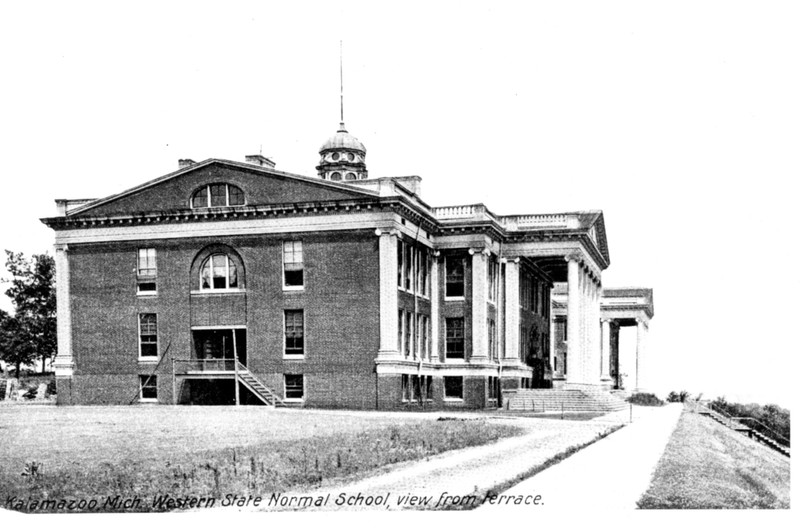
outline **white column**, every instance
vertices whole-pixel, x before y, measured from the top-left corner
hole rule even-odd
[[[647,324],[644,319],[637,318],[637,338],[636,361],[636,375],[635,392],[641,392],[645,391],[644,376],[643,376],[646,371],[644,367],[646,363],[646,350]]]
[[[53,367],[57,377],[71,377],[73,373],[74,363],[72,348],[70,298],[70,275],[68,251],[67,244],[57,244],[55,248],[57,331],[57,337],[58,345],[56,357],[53,362]]]
[[[582,347],[583,337],[581,333],[581,281],[580,277],[582,274],[577,256],[567,256],[568,266],[568,298],[567,321],[567,360],[568,364],[567,383],[582,382]]]
[[[439,252],[437,251],[432,254],[432,266],[430,274],[431,323],[430,321],[431,329],[431,356],[430,361],[437,362],[440,360],[439,334],[439,325],[441,320],[440,309],[439,263]]]
[[[379,358],[398,356],[398,297],[397,274],[398,231],[393,229],[389,230],[379,229],[375,232],[379,239],[380,325],[380,339]]]
[[[471,308],[472,312],[472,348],[471,359],[482,361],[488,358],[487,351],[488,344],[487,339],[487,257],[488,251],[473,250],[469,251],[472,256],[472,286],[471,290],[472,298]]]
[[[504,295],[506,320],[505,325],[505,350],[504,363],[511,361],[519,362],[519,336],[520,314],[520,303],[519,294],[520,290],[519,259],[507,260],[506,266],[505,297]]]
[[[607,384],[611,382],[610,374],[611,342],[611,320],[606,318],[601,320],[602,324],[602,341],[601,364],[601,382]]]

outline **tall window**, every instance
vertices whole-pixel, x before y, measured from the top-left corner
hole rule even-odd
[[[496,337],[495,324],[494,320],[487,320],[488,344],[488,355],[490,359],[495,359],[497,355],[496,354]]]
[[[153,313],[143,313],[139,315],[139,356],[142,358],[152,358],[154,359],[158,357],[157,328],[157,315]]]
[[[304,397],[304,378],[302,374],[284,374],[284,398],[287,400],[302,400]]]
[[[406,243],[405,247],[404,266],[404,285],[403,285],[406,290],[411,291],[413,283],[413,265],[414,249],[412,245]]]
[[[200,270],[200,286],[201,290],[210,290],[231,289],[239,287],[238,274],[237,266],[230,257],[224,254],[215,254],[208,257],[204,262]]]
[[[464,259],[459,257],[448,257],[445,259],[446,279],[445,297],[464,297]]]
[[[303,249],[301,241],[284,241],[283,246],[284,285],[284,287],[295,288],[303,287],[304,283],[303,268]]]
[[[398,310],[398,340],[397,344],[398,348],[398,352],[404,351],[404,336],[405,318],[403,310]]]
[[[405,243],[401,241],[398,241],[397,246],[397,261],[398,283],[398,287],[402,288],[404,285],[404,273],[405,269],[404,265],[405,247]]]
[[[428,350],[427,345],[427,335],[428,331],[426,321],[427,317],[421,314],[417,316],[417,326],[418,332],[417,332],[419,340],[418,345],[418,353],[420,358],[425,359],[427,356]]]
[[[405,355],[408,356],[413,353],[413,314],[409,312],[406,312],[405,331]]]
[[[140,391],[140,401],[157,401],[158,397],[157,386],[157,377],[154,375],[139,375]]]
[[[302,310],[285,310],[285,355],[304,355],[304,319]]]
[[[446,358],[457,358],[464,359],[464,318],[446,318]]]
[[[191,208],[219,207],[244,205],[244,194],[240,188],[230,184],[211,184],[202,187],[194,192],[192,196],[191,203]]]
[[[498,272],[499,264],[492,259],[489,259],[487,265],[487,271],[488,279],[487,283],[488,289],[488,300],[493,303],[497,301],[498,283]]]
[[[156,292],[156,252],[155,248],[141,248],[138,250],[137,263],[137,280],[139,292]]]

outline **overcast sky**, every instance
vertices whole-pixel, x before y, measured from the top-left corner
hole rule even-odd
[[[652,389],[661,392],[684,389],[741,400],[772,401],[788,407],[796,394],[797,319],[800,282],[796,228],[800,95],[798,14],[794,2],[396,2],[386,5],[369,2],[90,3],[71,1],[0,4],[0,143],[5,203],[0,212],[0,247],[28,253],[52,251],[53,233],[37,220],[54,214],[54,198],[100,198],[177,169],[178,158],[239,160],[262,149],[283,170],[313,176],[320,145],[336,130],[339,118],[339,39],[344,41],[345,119],[348,129],[366,145],[370,176],[420,175],[423,179],[423,198],[435,206],[482,202],[499,214],[603,209],[612,263],[602,276],[606,286],[647,286],[655,289],[655,313],[649,343]]]

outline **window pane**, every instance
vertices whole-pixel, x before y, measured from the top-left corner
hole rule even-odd
[[[201,289],[211,289],[211,260],[209,257],[206,261],[202,267],[201,272]]]
[[[232,185],[228,185],[229,201],[230,206],[240,205],[244,205],[244,195],[241,189],[237,187]]]
[[[226,184],[215,184],[210,186],[209,185],[210,191],[211,205],[212,207],[219,206],[226,206]]]
[[[192,199],[192,207],[197,208],[208,207],[208,190],[206,186],[196,191]]]
[[[223,255],[215,255],[211,257],[212,262],[213,282],[213,288],[226,288],[227,264],[227,256]]]
[[[230,258],[228,258],[229,268],[229,288],[238,288],[238,273],[236,265]]]

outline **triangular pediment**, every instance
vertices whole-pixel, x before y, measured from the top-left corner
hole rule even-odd
[[[249,164],[224,160],[210,159],[150,181],[112,196],[90,202],[70,212],[69,216],[129,215],[144,212],[185,210],[191,208],[191,198],[198,189],[214,184],[228,184],[241,190],[244,195],[244,206],[258,206],[289,203],[322,202],[373,197],[377,194],[367,190],[353,188],[348,185],[274,170]]]

